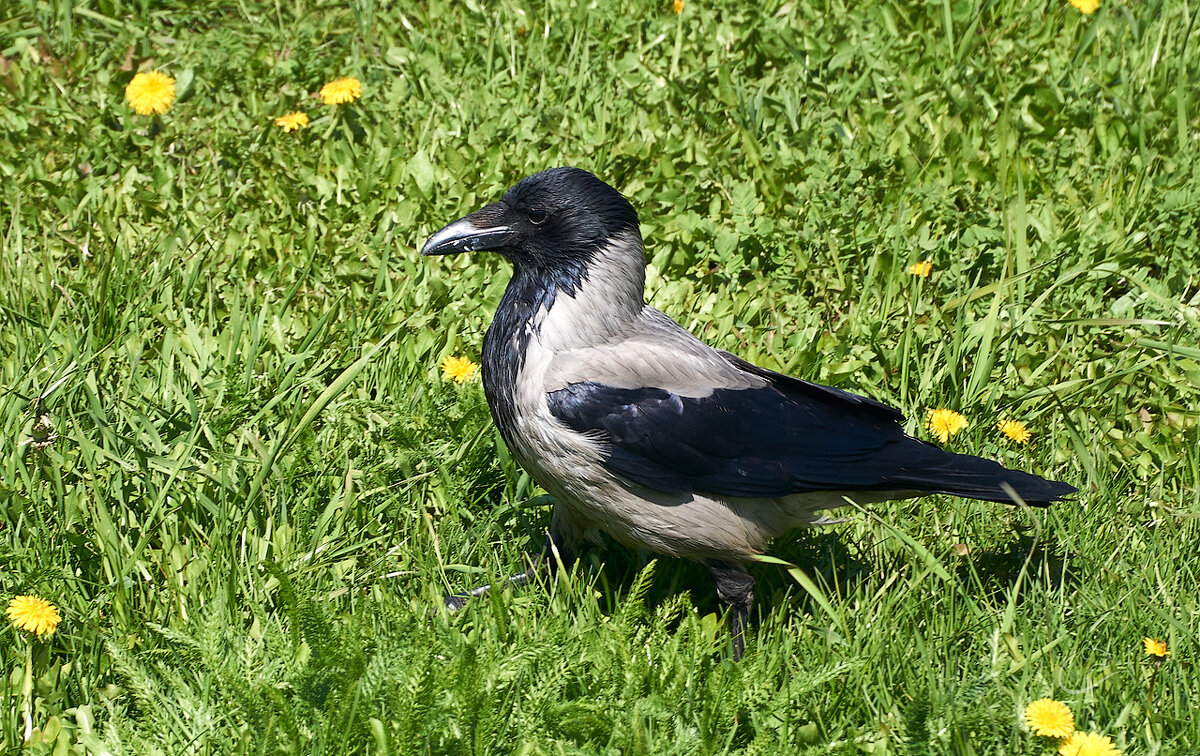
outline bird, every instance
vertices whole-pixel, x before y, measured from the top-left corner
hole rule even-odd
[[[533,567],[511,579],[526,583],[540,566],[569,565],[583,547],[605,534],[630,547],[705,565],[729,619],[734,659],[742,658],[755,583],[746,565],[765,553],[771,541],[791,529],[821,524],[824,511],[845,505],[847,497],[861,504],[940,493],[984,501],[1045,506],[1077,491],[1073,485],[1006,468],[992,460],[951,452],[905,433],[902,412],[880,401],[769,370],[705,343],[645,300],[645,254],[637,211],[621,193],[587,170],[557,166],[522,178],[497,200],[441,228],[422,246],[422,256],[491,251],[509,260],[513,272],[483,340],[481,358],[483,388],[493,421],[513,457],[554,500],[545,548]],[[483,586],[445,599],[452,610],[489,588]]]

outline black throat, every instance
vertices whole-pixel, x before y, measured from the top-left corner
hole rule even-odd
[[[575,297],[586,278],[589,256],[566,265],[558,264],[551,270],[527,261],[514,262],[514,272],[484,338],[482,356],[482,376],[486,398],[494,421],[510,449],[514,448],[514,435],[516,420],[516,404],[515,389],[519,372],[524,365],[530,342],[538,327],[539,312],[551,310],[559,293]]]

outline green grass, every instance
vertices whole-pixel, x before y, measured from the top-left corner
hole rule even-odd
[[[1196,105],[1200,50],[1194,2],[1108,0],[1089,18],[1065,3],[1016,0],[740,3],[569,3],[222,1],[14,0],[0,10],[0,599],[31,592],[54,601],[64,617],[56,635],[33,644],[33,753],[1050,754],[1018,721],[1029,700],[1052,695],[1129,754],[1194,754],[1200,735],[1197,653],[1200,490],[1200,119]],[[790,564],[756,565],[760,609],[745,661],[734,665],[704,570],[610,546],[542,589],[497,592],[453,617],[438,611],[439,595],[519,571],[547,528],[549,505],[498,442],[479,385],[444,382],[437,366],[446,355],[478,356],[483,332],[509,275],[498,257],[418,258],[427,235],[540,167],[584,166],[623,191],[643,214],[651,301],[708,341],[766,366],[867,394],[903,408],[916,434],[929,407],[959,409],[972,423],[947,445],[1079,485],[1076,500],[1037,512],[940,497],[841,510],[846,522],[786,538],[771,553]],[[4,751],[22,747],[26,639],[6,623],[0,648],[0,737]],[[122,92],[139,65],[176,76],[181,97],[162,118],[135,117]],[[364,80],[364,98],[337,111],[311,98],[323,82],[346,73]],[[1009,445],[994,427],[1000,417],[1023,419],[1035,434],[1028,448]],[[1166,639],[1173,654],[1156,670],[1140,650],[1144,634]],[[271,119],[296,108],[313,116],[309,129],[286,136]],[[923,257],[935,268],[925,281],[905,272]]]

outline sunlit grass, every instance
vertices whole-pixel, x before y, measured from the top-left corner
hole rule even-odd
[[[723,3],[569,4],[214,2],[177,6],[23,0],[0,9],[0,599],[32,594],[53,603],[61,619],[53,635],[29,645],[10,627],[0,655],[0,736],[9,751],[23,741],[26,668],[30,669],[34,753],[969,753],[1044,754],[1047,745],[1021,723],[1028,703],[1050,697],[1071,707],[1077,729],[1107,735],[1126,753],[1188,753],[1196,742],[1197,515],[1200,511],[1200,251],[1194,7],[1103,2],[1087,17],[1066,2]],[[844,522],[784,539],[755,571],[760,611],[743,663],[733,664],[705,570],[607,547],[540,589],[496,592],[452,617],[437,611],[441,594],[517,573],[545,535],[549,505],[500,445],[471,367],[508,274],[502,260],[481,256],[421,260],[416,253],[430,231],[496,197],[519,176],[560,163],[586,167],[626,193],[643,214],[650,300],[710,343],[769,367],[867,394],[904,409],[910,432],[928,438],[929,411],[951,407],[968,421],[946,445],[1079,485],[1077,499],[1041,512],[938,497],[837,511]],[[158,115],[137,115],[125,98],[134,73],[155,70],[174,78],[174,101]],[[362,84],[350,102],[322,103],[321,88],[347,75]],[[1017,420],[1031,436],[1017,445],[997,425]],[[308,126],[287,132],[275,119],[304,112]],[[1169,656],[1147,658],[1143,638],[1164,642]]]

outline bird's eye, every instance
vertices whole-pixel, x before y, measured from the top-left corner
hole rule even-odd
[[[540,209],[530,209],[528,212],[528,217],[531,222],[536,225],[542,224],[546,219],[547,215],[545,211]]]

